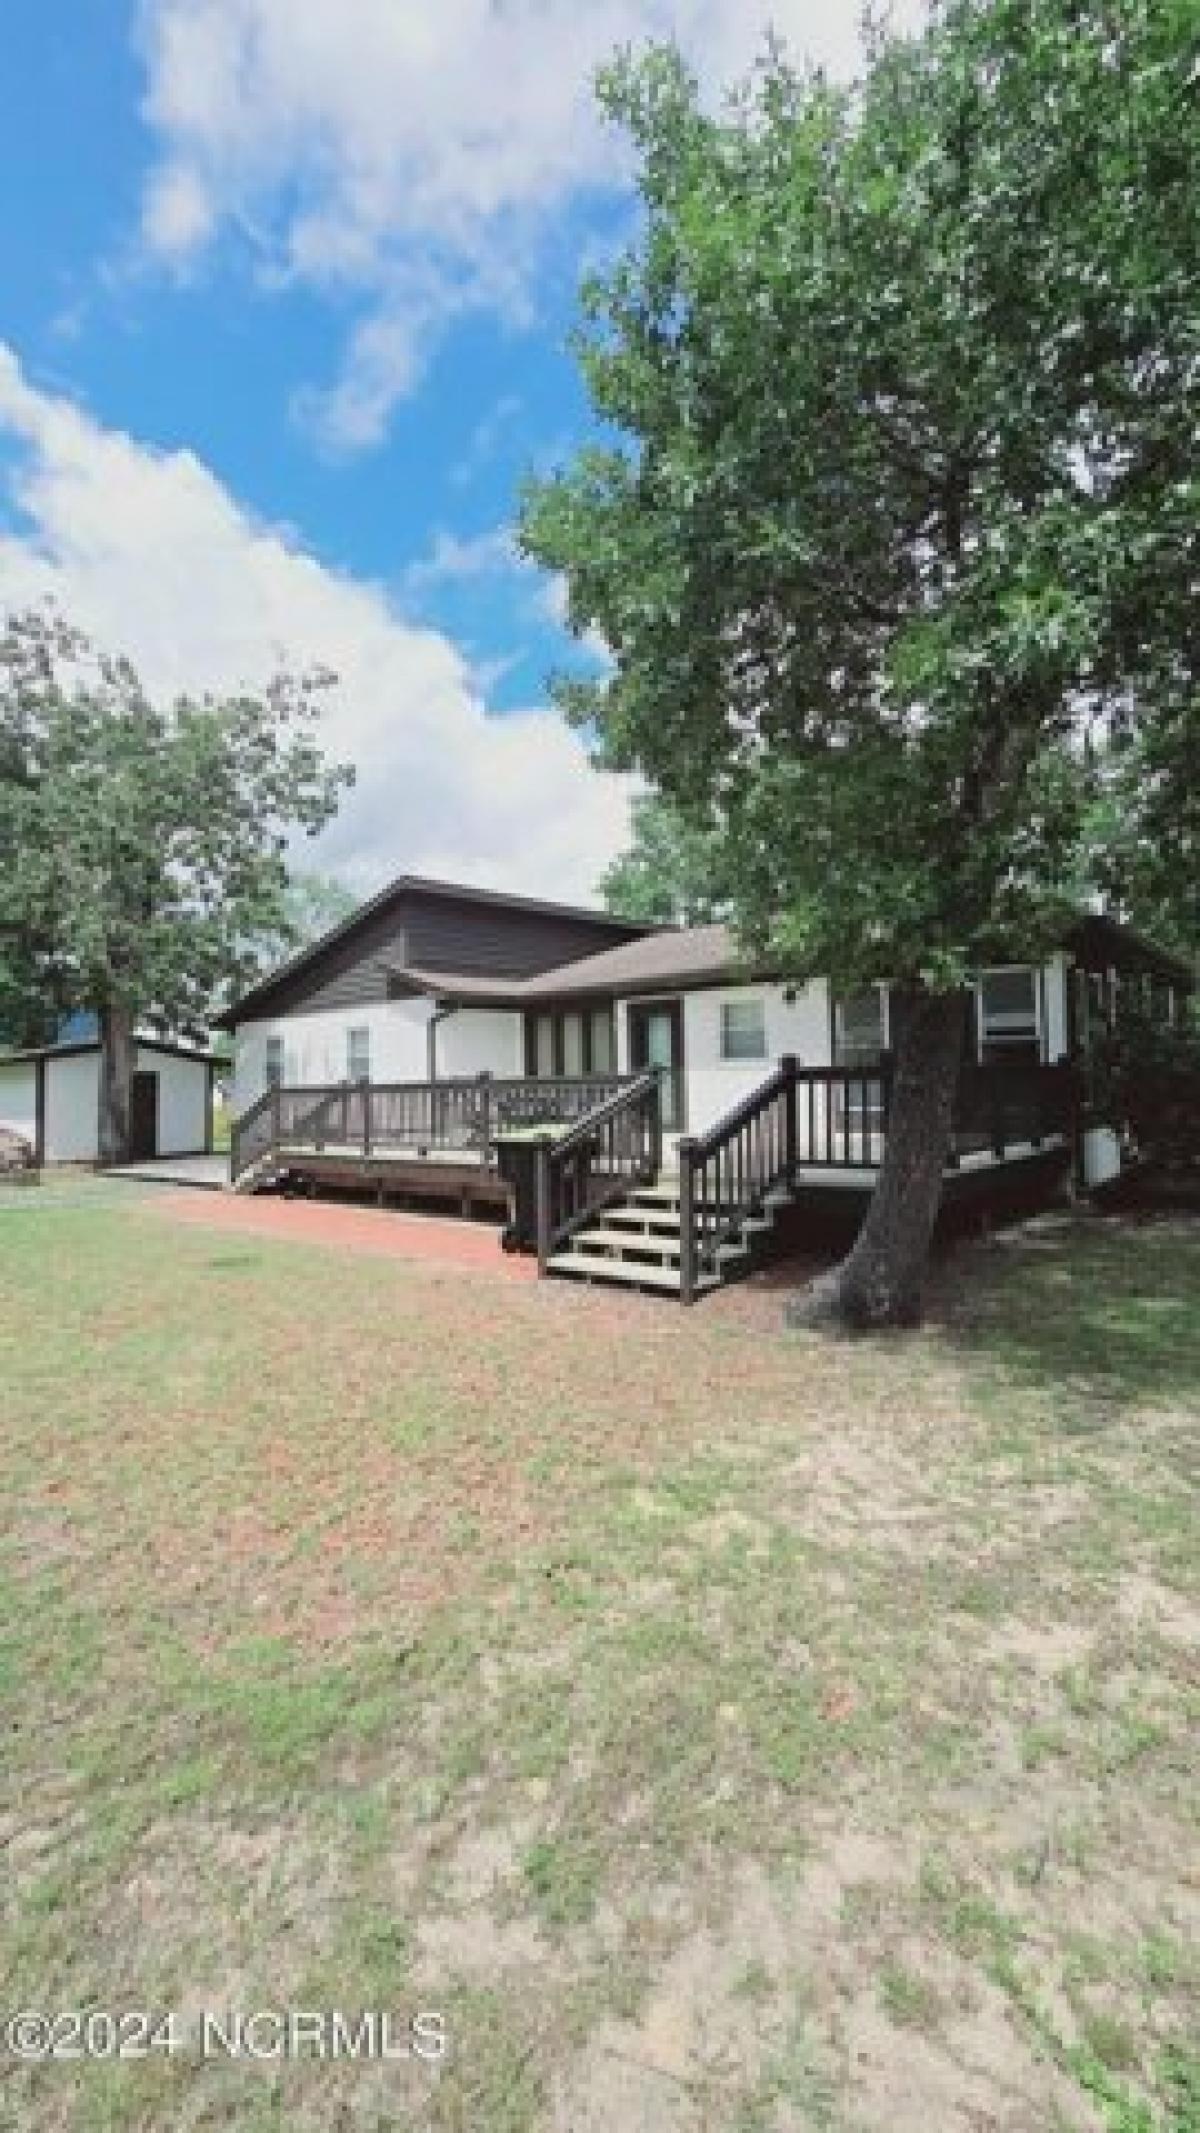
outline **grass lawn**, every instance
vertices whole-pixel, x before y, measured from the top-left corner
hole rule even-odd
[[[1200,1405],[1200,1224],[1052,1223],[958,1256],[924,1333],[862,1346],[779,1332],[779,1294],[752,1284],[683,1313],[664,1304],[178,1227],[129,1186],[75,1185],[10,1196],[0,1207],[0,2004],[178,2011],[185,2047],[132,2061],[0,2062],[0,2127],[383,2133],[781,2133],[790,2127],[925,2133],[1195,2133],[1200,2124],[1200,1617],[1196,1492]],[[445,2063],[198,2055],[201,2010],[442,2011],[451,2037]]]

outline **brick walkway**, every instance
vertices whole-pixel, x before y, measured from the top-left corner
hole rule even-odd
[[[530,1257],[506,1254],[500,1248],[498,1226],[326,1202],[247,1197],[182,1190],[156,1193],[139,1201],[139,1209],[199,1228],[337,1248],[346,1252],[466,1267],[512,1279],[536,1279],[536,1262]]]

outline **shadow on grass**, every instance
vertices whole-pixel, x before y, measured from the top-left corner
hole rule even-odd
[[[1059,1396],[1065,1435],[1111,1424],[1126,1409],[1151,1405],[1184,1407],[1200,1416],[1200,1220],[1180,1217],[1166,1222],[1065,1215],[1050,1217],[953,1254],[942,1266],[942,1307],[934,1313],[951,1339],[976,1364],[991,1365],[1011,1386]]]

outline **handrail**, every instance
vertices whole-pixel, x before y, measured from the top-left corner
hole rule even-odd
[[[550,1077],[496,1076],[487,1074],[405,1082],[340,1082],[335,1084],[271,1085],[234,1124],[231,1140],[231,1175],[234,1180],[265,1155],[280,1148],[318,1149],[337,1141],[367,1156],[388,1146],[462,1151],[485,1166],[493,1164],[496,1132],[503,1124],[572,1118],[617,1098],[636,1078],[613,1073]]]
[[[230,1142],[230,1171],[231,1181],[235,1181],[252,1162],[258,1159],[256,1154],[245,1157],[243,1151],[251,1129],[270,1110],[274,1091],[270,1087],[232,1123]],[[268,1138],[261,1152],[266,1152],[272,1143]]]
[[[593,1110],[583,1114],[577,1122],[566,1133],[556,1137],[553,1146],[556,1153],[568,1152],[578,1144],[587,1140],[597,1127],[601,1125],[627,1105],[631,1099],[639,1099],[652,1087],[658,1087],[659,1077],[657,1070],[650,1070],[627,1080],[627,1085]]]
[[[760,1210],[768,1191],[794,1177],[797,1157],[795,1092],[799,1071],[795,1057],[785,1054],[777,1070],[698,1138],[683,1137],[678,1145],[680,1185],[680,1293],[685,1305],[694,1302],[702,1273],[717,1271],[719,1249],[733,1238],[749,1215]]]
[[[633,1079],[612,1097],[584,1115],[563,1135],[541,1139],[536,1148],[536,1235],[539,1272],[544,1273],[552,1254],[576,1231],[617,1200],[624,1198],[631,1186],[652,1182],[659,1175],[662,1153],[661,1074],[656,1068]]]
[[[785,1058],[777,1070],[722,1116],[704,1134],[680,1143],[701,1157],[716,1151],[732,1134],[761,1111],[765,1102],[779,1092],[789,1079],[789,1066],[792,1071],[791,1078],[798,1078],[799,1071],[794,1060]]]

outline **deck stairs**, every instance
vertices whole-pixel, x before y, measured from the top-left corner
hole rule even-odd
[[[287,1173],[289,1167],[276,1148],[269,1148],[231,1180],[231,1189],[234,1194],[251,1195],[261,1191],[269,1191],[276,1186]]]
[[[663,1171],[654,1183],[632,1188],[620,1201],[607,1207],[587,1225],[576,1230],[547,1263],[546,1273],[565,1278],[680,1295],[680,1188],[678,1175]],[[696,1292],[705,1294],[749,1271],[766,1252],[779,1210],[790,1203],[792,1194],[783,1186],[764,1194],[761,1205],[744,1216],[735,1235],[715,1249],[714,1263],[697,1271]]]

